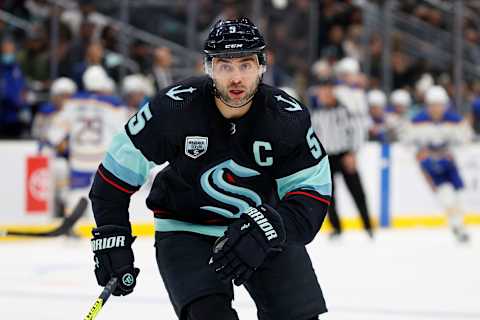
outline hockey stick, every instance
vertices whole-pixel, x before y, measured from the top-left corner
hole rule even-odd
[[[113,291],[114,291],[117,286],[119,280],[115,277],[109,281],[91,308],[89,312],[85,317],[84,320],[91,320],[95,319],[97,315],[105,304]]]
[[[0,236],[17,236],[40,237],[53,237],[62,235],[66,235],[72,228],[75,223],[83,216],[88,205],[87,199],[82,197],[77,204],[71,214],[64,219],[61,225],[52,230],[42,232],[40,231],[37,232],[33,231],[26,231],[4,230],[0,230]]]

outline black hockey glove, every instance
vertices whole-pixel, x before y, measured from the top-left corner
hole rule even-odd
[[[118,277],[118,284],[115,290],[112,294],[116,296],[127,295],[132,292],[136,284],[136,279],[140,270],[134,267],[134,255],[131,246],[135,238],[131,236],[129,228],[113,225],[105,225],[92,230],[93,237],[91,243],[92,249],[94,253],[95,269],[95,273],[99,286],[105,286],[112,277]]]
[[[255,208],[251,207],[231,224],[228,227],[223,236],[216,240],[213,250],[213,255],[210,262],[221,279],[228,282],[234,280],[235,285],[239,286],[249,279],[252,274],[263,262],[269,253],[277,251],[281,251],[281,248],[285,241],[286,235],[282,219],[280,215],[272,208],[266,205],[261,205]]]

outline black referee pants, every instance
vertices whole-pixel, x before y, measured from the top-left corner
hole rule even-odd
[[[362,222],[366,231],[371,231],[372,227],[367,207],[365,193],[357,170],[350,171],[345,168],[342,162],[342,158],[348,153],[344,152],[336,155],[329,155],[329,160],[332,177],[332,186],[333,194],[331,204],[328,211],[328,216],[335,233],[341,233],[342,229],[337,210],[336,205],[335,187],[334,180],[334,175],[337,173],[341,173],[343,177],[347,187],[353,198],[361,217]]]

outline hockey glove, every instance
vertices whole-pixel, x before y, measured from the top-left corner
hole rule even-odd
[[[280,215],[272,208],[266,205],[261,205],[255,208],[250,208],[231,224],[230,224],[222,237],[218,238],[214,245],[212,257],[210,263],[222,280],[229,282],[234,279],[235,285],[239,286],[249,279],[252,274],[263,262],[269,253],[277,251],[281,251],[281,248],[285,241],[286,235],[282,219]]]
[[[93,237],[91,241],[92,249],[94,253],[95,269],[95,273],[97,281],[100,286],[105,286],[111,278],[118,277],[118,284],[115,290],[112,294],[116,296],[131,294],[136,284],[136,279],[140,270],[134,267],[134,255],[131,246],[135,238],[131,236],[129,228],[113,225],[105,225],[92,230]]]

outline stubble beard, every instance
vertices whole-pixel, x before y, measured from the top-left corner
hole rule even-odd
[[[228,92],[232,87],[224,87],[220,86],[215,81],[215,85],[218,97],[229,107],[234,108],[240,108],[244,106],[251,101],[257,90],[260,82],[260,78],[257,78],[255,82],[251,87],[246,90],[243,98],[239,100],[231,99]]]

